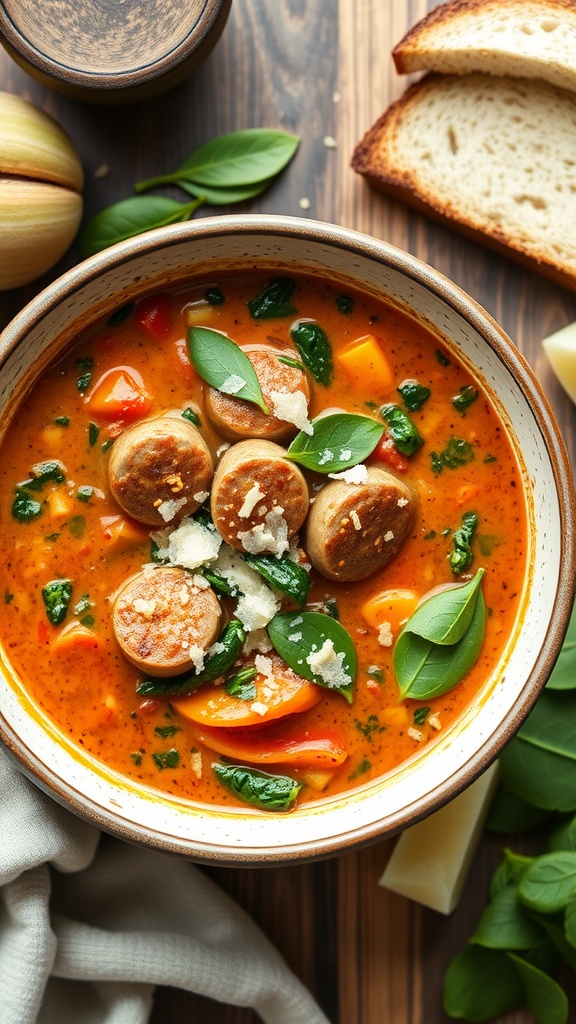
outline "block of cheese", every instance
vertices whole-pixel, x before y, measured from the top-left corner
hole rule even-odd
[[[496,762],[468,788],[433,814],[404,831],[398,841],[380,881],[380,885],[444,914],[450,914],[459,902],[471,863],[478,844],[491,799],[496,788],[498,767]]]
[[[576,322],[573,322],[543,340],[542,345],[557,378],[571,399],[576,403]]]

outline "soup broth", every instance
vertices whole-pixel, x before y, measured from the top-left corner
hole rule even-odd
[[[1,517],[5,554],[0,593],[0,634],[8,659],[35,703],[77,747],[139,784],[199,802],[276,811],[342,792],[389,773],[442,735],[475,697],[500,658],[517,620],[526,569],[526,511],[522,477],[509,436],[490,398],[449,347],[425,326],[386,302],[312,277],[293,276],[287,296],[270,291],[271,275],[259,274],[220,278],[145,297],[82,334],[65,356],[42,375],[14,416],[1,447]],[[478,580],[487,611],[481,650],[448,691],[407,697],[399,688],[396,642],[422,601]],[[129,468],[147,450],[148,436],[168,422],[199,431],[195,452],[206,459],[195,491],[176,462],[168,492],[154,492],[155,464]],[[211,352],[209,331],[219,332],[250,355],[267,411],[245,397],[243,373],[221,369],[218,388],[207,384],[206,354]],[[291,445],[309,450],[325,415],[363,417],[350,423],[364,438],[364,448],[336,433],[337,447],[316,446],[314,469],[285,451]],[[289,666],[273,628],[280,618],[288,646],[306,645],[308,624],[338,624]],[[261,558],[299,566],[300,599],[253,565]],[[379,511],[353,501],[370,479],[382,483],[390,509],[372,533]],[[220,546],[202,561],[190,565],[190,542],[180,542],[192,522],[196,537]],[[150,580],[167,582],[171,571],[174,588],[165,600],[150,595]],[[221,650],[229,623],[240,623],[240,647]],[[197,687],[194,677],[223,655],[223,670]],[[273,476],[249,475],[262,457]],[[345,630],[355,656],[338,647]],[[202,352],[191,360],[190,331]],[[277,777],[290,779],[284,786],[277,799]],[[239,448],[255,439],[264,449]]]

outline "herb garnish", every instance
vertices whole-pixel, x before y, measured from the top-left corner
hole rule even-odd
[[[315,419],[312,423],[313,431],[311,435],[303,431],[296,435],[288,449],[286,457],[308,468],[321,473],[329,473],[344,470],[360,463],[373,451],[384,432],[384,426],[373,418],[359,414],[336,413]]]
[[[478,397],[479,393],[477,389],[471,385],[463,385],[458,392],[452,399],[452,404],[457,411],[463,415],[472,403],[475,402]]]
[[[220,288],[216,287],[212,287],[207,289],[206,288],[204,295],[205,301],[212,305],[216,306],[224,304],[226,300],[224,294]]]
[[[194,425],[200,427],[201,425],[201,421],[199,416],[192,408],[188,407],[182,411],[182,417],[186,419]]]
[[[76,359],[76,364],[79,371],[77,378],[77,388],[80,393],[86,392],[92,380],[93,373],[94,359],[89,356]]]
[[[325,386],[330,384],[333,373],[332,350],[327,334],[320,325],[314,322],[302,320],[296,322],[291,329],[291,337],[306,367],[317,382]]]
[[[418,411],[431,395],[431,389],[414,379],[406,379],[398,386],[397,390],[402,396],[404,403],[409,411]]]
[[[157,726],[154,730],[155,734],[161,738],[165,739],[174,735],[180,731],[180,726],[174,724],[170,724],[165,726]]]
[[[172,769],[178,767],[180,760],[180,753],[174,748],[172,748],[167,751],[156,752],[151,755],[156,765],[159,770]]]
[[[89,423],[88,430],[89,446],[92,447],[96,444],[100,431],[100,427],[95,423],[91,421]]]
[[[474,448],[467,440],[451,437],[447,443],[443,451],[439,453],[435,451],[431,453],[431,460],[433,472],[438,476],[444,468],[456,469],[470,462],[474,459]]]
[[[346,294],[340,294],[336,296],[335,301],[338,310],[342,315],[347,315],[352,313],[354,306],[354,301],[352,297]]]
[[[303,784],[287,776],[273,775],[246,766],[214,763],[211,766],[219,781],[234,795],[245,802],[264,810],[273,811],[289,811],[294,805]]]
[[[383,406],[380,413],[388,425],[390,434],[397,449],[405,456],[412,456],[424,444],[424,440],[415,424],[405,411],[397,405],[391,403]]]
[[[470,511],[463,514],[461,527],[454,531],[453,538],[454,550],[447,555],[453,574],[461,574],[467,571],[472,563],[473,559],[472,544],[479,522],[479,518],[476,512]]]
[[[258,673],[254,666],[249,665],[240,669],[235,673],[227,678],[224,683],[224,688],[227,694],[243,701],[253,701],[256,697],[256,687],[254,681]]]
[[[256,405],[267,415],[269,410],[264,401],[256,373],[248,357],[230,338],[218,331],[203,327],[193,327],[188,329],[188,349],[192,364],[201,377],[211,386],[225,394],[248,401]]]
[[[53,625],[58,625],[62,623],[66,616],[72,593],[72,582],[68,579],[57,579],[49,582],[43,587],[41,592],[45,607],[48,620]]]
[[[247,307],[253,319],[265,320],[297,315],[297,308],[291,304],[291,300],[297,285],[293,280],[286,278],[276,278],[269,281],[257,296],[247,302]]]

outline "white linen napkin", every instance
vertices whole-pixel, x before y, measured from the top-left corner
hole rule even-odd
[[[182,858],[134,847],[101,833],[52,801],[20,774],[10,755],[0,747],[0,1018],[3,1024],[144,1024],[149,1018],[155,984],[174,986],[238,1006],[252,1007],[266,1024],[330,1024],[310,995],[249,916],[197,868]]]

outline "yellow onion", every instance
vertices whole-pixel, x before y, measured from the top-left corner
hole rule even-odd
[[[51,117],[20,98],[0,91],[0,290],[18,287],[35,279],[51,268],[70,246],[78,229],[82,214],[83,171],[76,149],[66,134]]]

